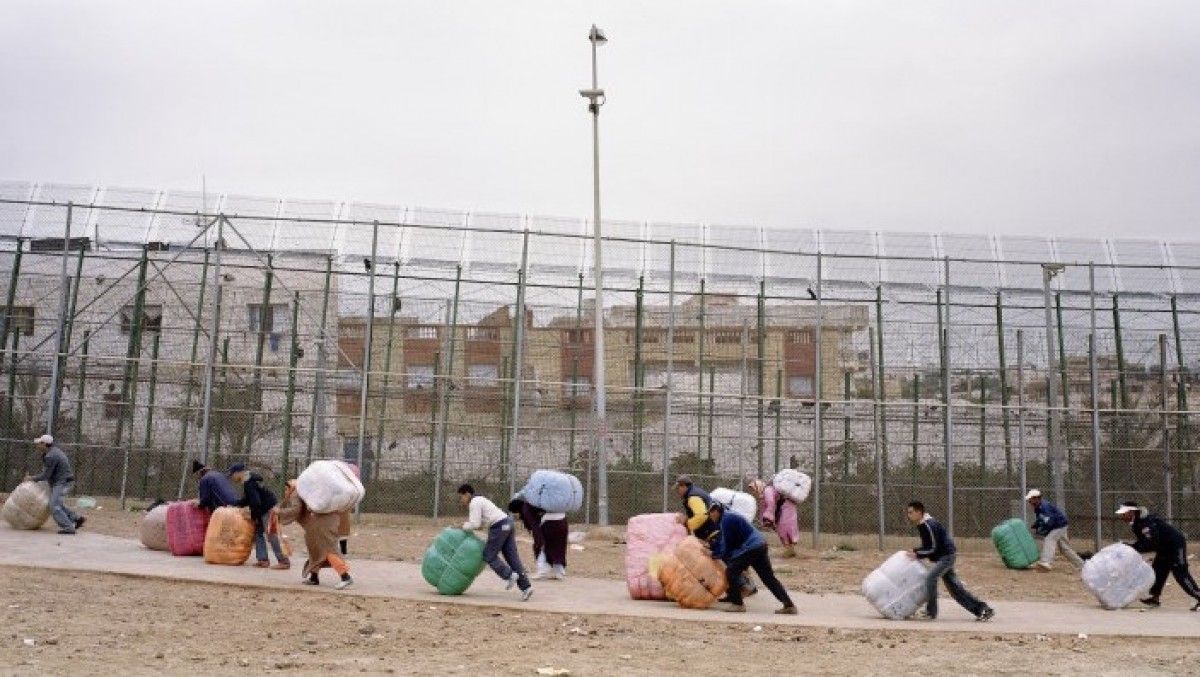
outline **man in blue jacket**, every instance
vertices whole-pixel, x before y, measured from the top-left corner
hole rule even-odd
[[[956,545],[943,525],[926,512],[922,501],[911,501],[906,508],[906,517],[917,527],[922,544],[907,553],[912,559],[927,559],[934,565],[930,568],[925,580],[927,603],[923,618],[934,619],[938,616],[937,595],[937,582],[942,580],[953,599],[972,614],[979,621],[989,621],[994,615],[994,610],[988,605],[975,597],[963,587],[954,570],[956,555]]]
[[[1197,602],[1190,610],[1200,611],[1200,588],[1190,574],[1187,558],[1185,537],[1177,528],[1134,501],[1126,501],[1117,509],[1116,514],[1129,523],[1136,540],[1128,544],[1140,553],[1156,553],[1152,563],[1156,581],[1150,589],[1150,597],[1141,600],[1147,607],[1160,607],[1160,595],[1164,587],[1168,574],[1173,574],[1182,589]]]
[[[773,573],[766,542],[755,528],[743,517],[731,511],[726,511],[725,506],[717,501],[709,507],[708,516],[713,534],[710,540],[712,557],[725,562],[728,587],[728,601],[723,608],[732,612],[744,612],[743,594],[740,583],[747,568],[753,568],[761,580],[783,606],[774,613],[795,616],[797,610],[785,589]]]
[[[213,511],[220,507],[235,506],[239,498],[228,476],[218,471],[214,471],[198,461],[193,461],[192,470],[198,481],[198,495],[197,504],[202,508]]]
[[[1067,536],[1068,521],[1062,510],[1050,502],[1043,499],[1042,494],[1039,489],[1031,489],[1024,498],[1034,510],[1035,518],[1030,527],[1033,532],[1044,538],[1041,556],[1034,568],[1041,572],[1047,572],[1051,570],[1056,551],[1060,551],[1076,568],[1083,569],[1083,559],[1072,549]]]

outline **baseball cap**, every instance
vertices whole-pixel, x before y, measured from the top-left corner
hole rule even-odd
[[[1122,515],[1140,510],[1140,506],[1134,501],[1126,501],[1119,506],[1115,513],[1117,515]]]
[[[34,444],[43,444],[48,446],[54,444],[54,439],[51,435],[45,434],[34,440]]]
[[[1039,498],[1043,495],[1039,489],[1032,489],[1025,495],[1025,500],[1027,501],[1033,498]]]

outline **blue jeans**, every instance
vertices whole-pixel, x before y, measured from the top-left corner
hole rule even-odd
[[[286,563],[290,560],[284,555],[279,535],[275,533],[266,534],[269,517],[269,513],[252,519],[254,526],[254,540],[256,559],[261,562],[268,562],[267,541],[269,540],[271,548],[275,555],[277,562]]]
[[[532,587],[519,557],[514,531],[512,518],[505,518],[492,525],[489,529],[483,555],[484,560],[501,579],[509,580],[514,572],[518,574],[518,588],[523,591]]]
[[[952,598],[974,616],[978,616],[988,606],[964,588],[953,568],[956,560],[956,554],[951,554],[944,556],[933,564],[925,580],[927,599],[926,612],[932,617],[936,617],[938,612],[937,603],[937,586],[939,578],[943,581]]]
[[[49,503],[53,519],[62,530],[74,532],[76,528],[75,523],[78,518],[77,514],[65,507],[64,502],[66,495],[70,493],[73,488],[74,481],[68,481],[51,486]]]

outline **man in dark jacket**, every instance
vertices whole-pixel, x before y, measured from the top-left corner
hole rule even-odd
[[[786,590],[773,573],[766,542],[755,528],[743,517],[732,511],[727,511],[723,505],[715,501],[708,510],[708,520],[712,526],[711,553],[714,559],[725,561],[728,586],[728,595],[724,610],[734,612],[744,612],[742,585],[744,581],[744,574],[748,568],[753,568],[761,580],[783,606],[776,610],[777,614],[794,615],[798,612]]]
[[[272,569],[285,570],[290,568],[290,561],[283,550],[279,534],[279,525],[274,510],[278,502],[274,493],[268,488],[262,485],[262,477],[249,471],[243,463],[236,463],[229,468],[228,475],[233,482],[241,483],[243,487],[243,497],[234,505],[249,508],[251,519],[254,525],[255,550],[258,567],[266,569],[269,565],[267,546],[268,540],[278,562]]]
[[[933,565],[929,570],[925,582],[927,601],[924,617],[932,620],[938,616],[937,595],[937,582],[941,579],[953,599],[972,614],[979,621],[989,621],[994,615],[994,610],[988,605],[975,597],[963,587],[954,570],[956,555],[956,546],[945,527],[928,514],[920,501],[911,501],[906,508],[906,517],[917,527],[922,544],[907,553],[912,559],[928,559]]]
[[[1044,538],[1040,560],[1033,566],[1037,571],[1046,572],[1051,570],[1056,550],[1061,552],[1076,568],[1083,569],[1083,560],[1070,545],[1067,535],[1068,520],[1064,513],[1057,506],[1043,498],[1040,489],[1031,489],[1024,498],[1033,509],[1035,518],[1030,530]]]
[[[193,461],[192,470],[198,481],[198,494],[197,505],[210,511],[220,507],[233,506],[238,502],[238,497],[228,477],[220,472],[214,471],[198,461]]]
[[[687,529],[688,533],[695,536],[703,541],[707,541],[713,533],[715,528],[708,519],[708,508],[713,502],[707,492],[696,486],[690,477],[686,475],[682,475],[677,478],[675,485],[675,491],[682,504],[682,511],[677,517],[677,521]]]
[[[1152,563],[1156,579],[1150,590],[1150,596],[1140,602],[1151,607],[1160,607],[1160,596],[1169,573],[1173,574],[1183,591],[1198,601],[1190,610],[1200,610],[1200,590],[1191,575],[1187,564],[1186,539],[1177,528],[1132,500],[1122,504],[1115,513],[1129,523],[1136,540],[1128,544],[1140,553],[1156,553]]]
[[[43,471],[35,476],[26,476],[26,481],[47,482],[50,487],[50,495],[49,506],[54,520],[59,527],[59,534],[72,535],[84,524],[85,518],[73,512],[64,505],[64,499],[72,490],[75,479],[70,461],[63,450],[55,445],[53,437],[49,435],[42,435],[33,442],[43,455]]]

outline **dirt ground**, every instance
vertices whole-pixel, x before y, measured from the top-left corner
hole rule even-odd
[[[0,567],[4,603],[0,613],[0,664],[5,674],[226,674],[280,670],[303,674],[334,671],[379,674],[537,674],[539,668],[567,669],[570,674],[657,674],[694,672],[740,674],[769,671],[807,674],[934,673],[1180,674],[1195,671],[1200,649],[1192,639],[1137,639],[1037,635],[1019,636],[978,633],[926,633],[744,625],[538,613],[280,590],[266,590],[110,575]]]
[[[1083,586],[1077,571],[1060,557],[1053,572],[1016,571],[1005,568],[989,543],[964,543],[957,568],[967,587],[983,599],[1095,603],[1095,599]],[[855,537],[841,539],[842,545],[819,551],[803,547],[798,558],[784,558],[780,549],[772,547],[772,559],[779,577],[789,589],[807,593],[859,593],[862,579],[896,549],[910,547],[918,541],[915,535],[910,539],[889,539],[889,549],[881,554],[873,538]],[[350,543],[350,558],[420,562],[426,548],[442,527],[461,524],[462,519],[442,519],[436,524],[430,518],[385,514],[364,514],[356,525]],[[599,578],[624,579],[624,550],[623,529],[592,528],[585,541],[568,551],[568,569],[571,574]],[[121,512],[113,499],[100,499],[100,509],[87,511],[88,522],[85,529],[108,535],[137,538],[137,525],[143,513],[139,510]],[[1163,603],[1169,607],[1188,607],[1186,597],[1168,590]],[[531,565],[531,538],[522,530],[519,534],[522,545],[520,555]],[[302,542],[301,531],[293,525],[288,532],[295,542]],[[773,546],[778,544],[771,534],[769,539]]]

